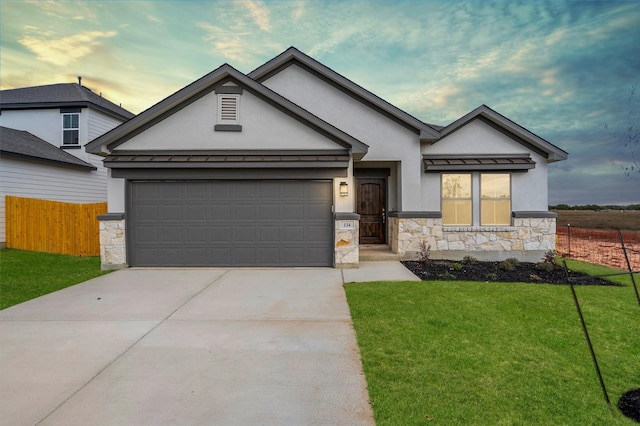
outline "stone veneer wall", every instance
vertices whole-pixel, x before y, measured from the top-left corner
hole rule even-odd
[[[100,220],[100,247],[101,269],[104,270],[122,269],[126,267],[126,254],[125,231],[125,219],[120,220]]]
[[[458,227],[442,226],[442,218],[406,218],[390,217],[389,222],[389,231],[391,248],[393,252],[411,258],[415,258],[420,250],[420,246],[423,241],[430,246],[430,252],[433,258],[460,260],[466,255],[470,255],[482,260],[502,260],[509,257],[514,257],[524,261],[539,261],[546,252],[555,249],[556,223],[556,218],[513,218],[513,226],[494,226]]]
[[[341,220],[335,219],[335,266],[341,268],[354,268],[358,267],[359,261],[359,220]]]

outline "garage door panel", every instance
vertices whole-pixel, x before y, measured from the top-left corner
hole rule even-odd
[[[231,214],[231,206],[227,205],[210,205],[210,219],[212,220],[227,221],[231,220],[232,215]]]
[[[171,220],[180,221],[184,219],[183,210],[183,206],[180,204],[164,204],[160,206],[160,216],[162,220]]]
[[[330,266],[333,261],[332,185],[330,181],[160,181],[156,182],[132,182],[128,210],[131,214],[129,225],[133,229],[130,233],[129,263],[133,266]]]
[[[185,214],[187,221],[196,220],[201,220],[206,221],[209,216],[209,208],[207,205],[199,204],[191,204],[187,206]]]
[[[268,225],[260,226],[258,230],[259,238],[258,236],[258,241],[263,242],[276,242],[280,240],[280,228],[277,224],[275,225]]]
[[[226,242],[230,241],[231,237],[231,229],[227,226],[221,226],[215,225],[210,227],[210,240],[216,242]]]
[[[263,204],[257,209],[256,214],[256,219],[260,221],[279,221],[281,213],[281,206],[277,204]]]
[[[282,218],[287,221],[302,221],[305,219],[304,214],[305,210],[304,205],[300,204],[288,204],[285,206],[283,206],[282,214]]]
[[[284,226],[281,232],[283,242],[297,242],[304,241],[304,226],[300,225],[295,226]]]

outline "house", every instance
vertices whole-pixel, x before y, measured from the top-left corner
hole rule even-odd
[[[135,115],[81,85],[73,83],[66,83],[13,89],[0,91],[0,247],[5,245],[5,195],[80,203],[102,202],[107,200],[107,173],[102,161],[102,157],[87,153],[83,148],[84,144],[134,116]]]
[[[516,258],[536,261],[555,246],[555,215],[547,211],[547,164],[567,158],[567,153],[484,105],[445,127],[434,126],[417,119],[292,47],[247,75],[225,64],[158,103],[133,119],[88,143],[86,151],[104,156],[104,164],[109,170],[108,214],[101,216],[102,267],[106,269],[130,266],[319,266],[358,267],[360,245],[384,244],[400,256],[410,258],[428,246],[432,257],[457,259],[469,254],[480,259]]]

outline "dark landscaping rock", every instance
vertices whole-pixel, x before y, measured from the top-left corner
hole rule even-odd
[[[448,280],[494,282],[514,282],[560,284],[568,284],[563,268],[557,265],[541,263],[540,264],[521,262],[514,264],[512,268],[506,268],[499,262],[478,262],[469,263],[446,261],[434,261],[425,262],[415,261],[406,261],[402,262],[410,271],[423,280]],[[618,286],[618,284],[599,278],[575,272],[569,270],[569,275],[574,285],[595,285]]]

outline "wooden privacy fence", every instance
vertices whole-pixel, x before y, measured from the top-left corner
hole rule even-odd
[[[96,256],[100,254],[99,223],[97,216],[107,212],[107,203],[78,204],[10,196],[6,196],[6,246],[10,248],[80,256]]]

